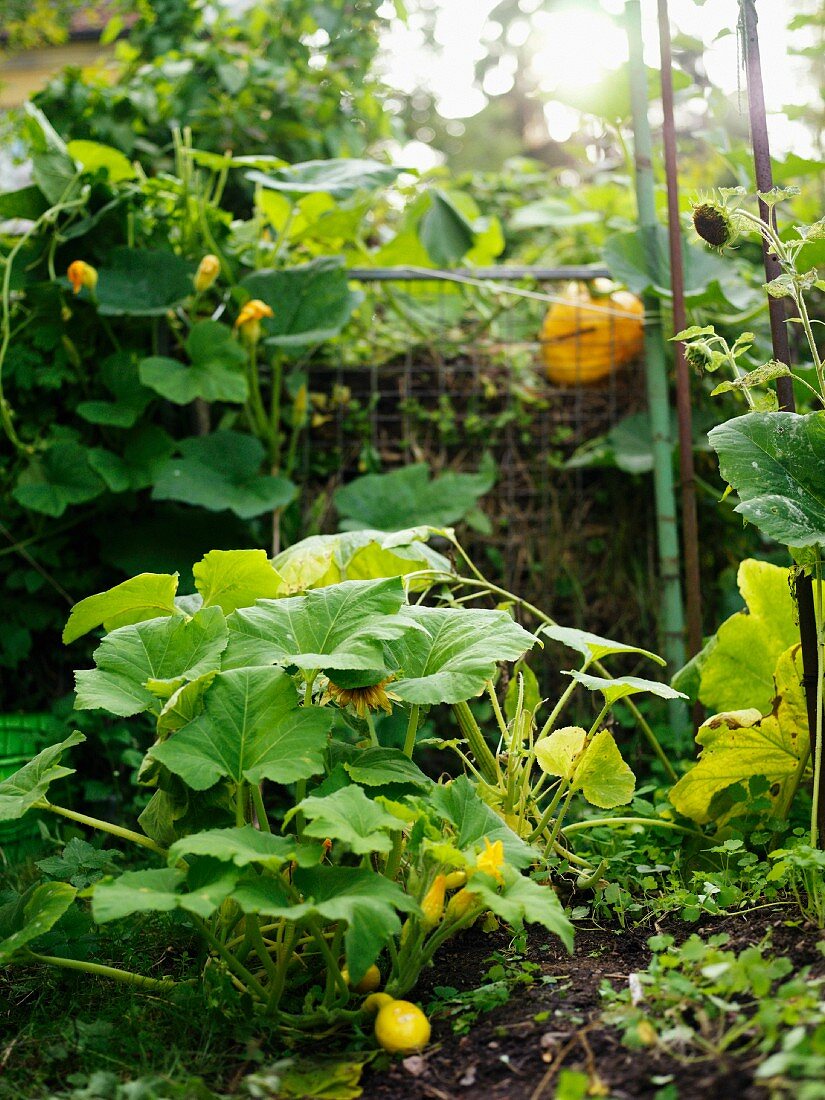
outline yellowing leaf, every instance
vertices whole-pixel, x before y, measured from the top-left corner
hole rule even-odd
[[[586,744],[587,733],[582,727],[564,727],[537,741],[535,748],[537,761],[544,772],[572,782],[573,790],[580,790],[588,802],[601,808],[611,808],[631,801],[635,787],[635,775],[622,758],[611,733],[602,729]]]
[[[547,774],[558,776],[567,780],[571,779],[575,771],[577,759],[584,745],[586,738],[586,731],[580,727],[565,727],[553,731],[550,735],[540,739],[535,745],[535,755],[540,768]]]
[[[735,783],[747,783],[752,776],[764,776],[771,784],[770,797],[780,805],[788,785],[798,770],[802,758],[808,751],[807,715],[804,692],[801,686],[802,673],[800,648],[797,644],[785,651],[776,665],[775,694],[772,712],[763,718],[757,709],[723,712],[707,720],[696,737],[703,750],[700,760],[679,780],[670,793],[670,800],[680,813],[700,823],[708,822],[715,817],[713,799]]]
[[[269,561],[265,551],[260,550],[212,550],[192,568],[196,587],[203,598],[204,606],[219,606],[226,615],[241,607],[251,607],[258,598],[275,598],[286,593],[284,581]]]

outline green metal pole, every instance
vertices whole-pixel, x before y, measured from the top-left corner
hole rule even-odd
[[[673,446],[665,346],[660,317],[660,301],[650,294],[645,301],[645,373],[654,465],[653,471],[661,594],[660,617],[661,646],[671,674],[685,663],[685,628],[681,584],[681,571],[673,465]],[[644,246],[648,274],[653,285],[662,286],[666,274],[662,271],[656,214],[651,135],[648,117],[647,71],[644,62],[640,0],[626,0],[625,15],[629,52],[629,69],[634,142],[635,185],[640,233]],[[675,732],[684,733],[688,725],[687,709],[676,700],[670,704],[670,719]]]

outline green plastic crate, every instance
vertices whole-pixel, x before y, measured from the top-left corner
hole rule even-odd
[[[0,715],[0,781],[13,774],[35,756],[43,747],[60,739],[62,732],[60,724],[49,714]],[[0,823],[0,846],[8,862],[16,862],[36,847],[40,836],[37,815],[31,813],[17,821]]]

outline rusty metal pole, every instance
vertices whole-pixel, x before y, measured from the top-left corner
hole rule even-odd
[[[758,191],[767,192],[773,187],[773,179],[763,86],[757,24],[758,20],[755,0],[740,0],[740,13],[743,38],[747,90],[756,184]],[[803,680],[812,754],[823,731],[817,727],[816,702],[818,682],[817,636],[812,577],[803,575],[798,578],[796,587],[803,666]],[[787,328],[787,318],[784,300],[768,296],[768,302],[774,358],[790,366],[791,360]],[[783,411],[794,411],[795,407],[792,379],[785,377],[777,379],[777,395],[780,407]],[[762,244],[764,265],[767,282],[781,274],[781,266],[763,238]],[[820,802],[818,819],[819,847],[825,845],[825,798]],[[775,227],[775,213],[759,199],[760,216]]]
[[[693,448],[690,376],[683,343],[675,343],[675,372],[679,446],[681,518],[688,658],[701,651],[703,641],[698,526]],[[658,14],[664,143],[673,319],[674,332],[682,331],[686,326],[682,241],[679,213],[679,196],[672,70],[672,50],[667,0],[658,0]]]

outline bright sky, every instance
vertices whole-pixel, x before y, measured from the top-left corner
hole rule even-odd
[[[475,62],[486,54],[482,36],[487,18],[498,0],[433,0],[438,11],[436,37],[442,52],[436,56],[426,45],[413,15],[407,28],[395,23],[386,35],[386,73],[389,83],[407,92],[424,85],[435,93],[441,115],[449,119],[467,118],[482,109],[486,100],[473,82]],[[540,69],[546,73],[545,88],[550,95],[557,88],[584,87],[628,59],[624,28],[608,17],[622,13],[625,0],[602,0],[603,17],[591,10],[545,11],[543,0],[520,0],[524,18],[511,25],[508,37],[515,46],[531,37],[536,40]],[[803,62],[788,56],[789,44],[802,44],[799,35],[787,32],[786,23],[800,7],[785,0],[762,0],[758,3],[760,46],[772,143],[776,151],[811,152],[807,129],[778,115],[784,105],[800,103],[802,95],[817,94],[807,84]],[[728,93],[737,90],[737,48],[735,32],[715,40],[721,31],[736,28],[738,0],[706,0],[701,7],[693,0],[668,0],[672,29],[701,39],[706,44],[705,63],[710,80]],[[563,142],[576,129],[577,115],[567,107],[549,103],[546,112],[551,136]],[[658,68],[657,0],[642,0],[647,63]],[[508,89],[513,73],[500,69],[491,75],[487,90],[491,93]],[[429,150],[419,149],[426,163]],[[810,11],[817,0],[807,0]]]

